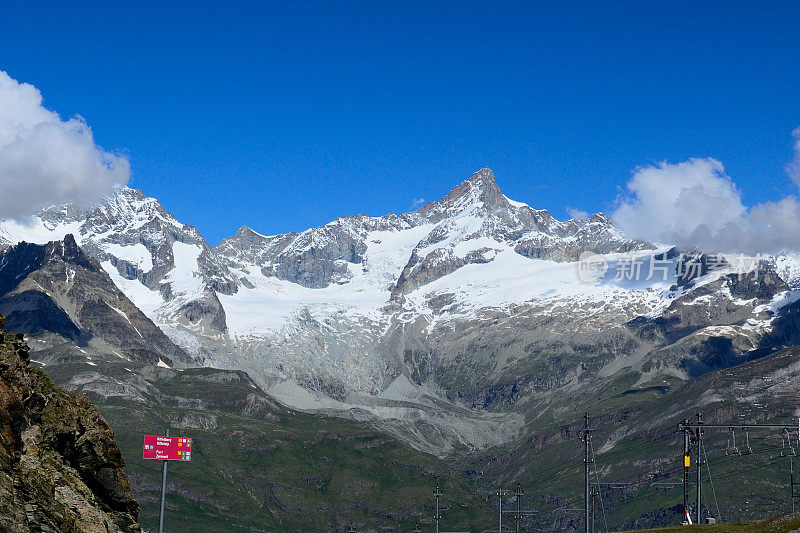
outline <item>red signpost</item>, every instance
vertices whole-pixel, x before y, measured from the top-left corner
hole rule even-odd
[[[191,461],[191,449],[192,439],[181,437],[155,436],[146,435],[144,438],[143,459],[149,459],[168,460]]]
[[[191,461],[191,454],[192,439],[183,437],[169,437],[169,430],[166,430],[167,436],[154,436],[148,435],[144,436],[143,455],[143,459],[154,459],[163,461],[162,478],[162,486],[159,521],[159,533],[163,533],[167,469],[167,461],[173,460],[180,461]]]

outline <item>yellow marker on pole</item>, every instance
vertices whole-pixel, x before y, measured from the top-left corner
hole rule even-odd
[[[690,456],[686,455],[685,457],[684,455],[684,465],[686,468],[690,467]]]

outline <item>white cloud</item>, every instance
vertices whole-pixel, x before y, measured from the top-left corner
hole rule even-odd
[[[749,207],[743,205],[741,194],[718,160],[708,159],[694,159],[676,164],[661,163],[657,165],[638,169],[627,185],[630,194],[621,200],[613,218],[623,232],[630,236],[654,242],[673,244],[686,248],[698,248],[705,251],[738,252],[756,254],[785,250],[800,251],[800,203],[796,197],[788,196],[777,202],[767,202]]]
[[[567,206],[566,209],[567,212],[570,217],[576,219],[585,219],[589,217],[589,213],[585,211],[580,209]]]
[[[65,121],[56,113],[43,107],[41,93],[32,85],[18,82],[0,70],[0,191],[0,218],[21,218],[34,213],[43,206],[76,201],[90,201],[107,192],[116,184],[126,184],[131,174],[128,159],[104,151],[94,143],[91,129],[81,117],[77,116]]]
[[[675,164],[661,163],[656,166],[639,168],[626,186],[633,196],[623,201],[613,216],[621,229],[630,235],[660,242],[676,242],[686,239],[697,229],[703,227],[712,233],[717,233],[728,224],[739,219],[745,211],[739,192],[725,173],[721,163],[713,159],[692,159],[686,162]]]
[[[426,203],[426,200],[423,198],[417,198],[413,200],[412,208],[416,208]]]

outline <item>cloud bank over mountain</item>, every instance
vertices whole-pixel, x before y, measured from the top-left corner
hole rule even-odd
[[[653,166],[638,168],[627,185],[628,195],[621,199],[612,217],[626,235],[654,242],[678,244],[683,247],[711,251],[754,254],[787,251],[800,252],[800,202],[796,196],[789,195],[778,201],[745,206],[742,201],[741,192],[726,173],[722,163],[712,158],[699,158],[676,164],[663,162]],[[800,128],[795,131],[795,158],[787,167],[788,176],[800,187]]]
[[[89,201],[107,192],[116,184],[126,184],[130,176],[130,166],[127,158],[107,152],[95,144],[91,129],[79,115],[63,121],[58,114],[43,107],[41,92],[32,85],[19,82],[0,70],[0,189],[4,190],[0,198],[0,218],[23,218],[34,213],[43,206],[74,201]]]

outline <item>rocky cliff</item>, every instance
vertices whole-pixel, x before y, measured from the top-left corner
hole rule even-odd
[[[133,363],[180,365],[192,362],[191,358],[175,344],[121,292],[98,262],[84,253],[69,233],[63,239],[40,245],[23,242],[0,252],[0,311],[6,315],[9,329],[28,335],[35,352],[34,359],[44,365],[74,361],[88,361],[94,364],[103,359],[124,360]]]
[[[124,462],[114,440],[114,432],[87,398],[73,395],[57,387],[40,371],[29,366],[28,349],[20,334],[4,332],[5,318],[0,314],[0,530],[13,533],[34,532],[73,532],[77,533],[142,532],[137,522],[138,505],[133,499],[128,480],[122,469]]]

